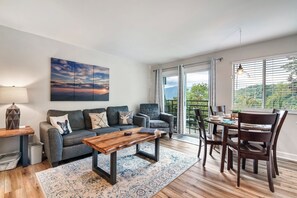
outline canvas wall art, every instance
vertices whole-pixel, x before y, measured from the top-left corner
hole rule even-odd
[[[56,58],[51,58],[51,101],[109,101],[109,68],[87,64],[80,63]]]

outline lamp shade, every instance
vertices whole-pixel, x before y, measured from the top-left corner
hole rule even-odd
[[[0,87],[0,103],[4,104],[9,103],[28,103],[28,99],[27,88],[15,87]]]

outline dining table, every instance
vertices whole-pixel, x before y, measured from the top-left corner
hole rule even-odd
[[[238,130],[238,120],[237,118],[233,119],[221,116],[218,118],[217,116],[215,119],[211,117],[205,118],[204,121],[206,121],[208,123],[213,124],[219,126],[223,126],[222,135],[222,142],[221,157],[220,172],[224,173],[224,165],[227,148],[228,138],[228,134],[230,129],[233,129]],[[269,126],[259,125],[250,125],[246,124],[245,126],[241,125],[241,129],[242,128],[257,130],[262,130],[260,131],[266,130],[264,131],[270,130],[270,127]]]

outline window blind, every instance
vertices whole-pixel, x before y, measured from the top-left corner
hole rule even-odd
[[[297,61],[296,56],[287,56],[257,60],[244,61],[241,64],[244,69],[244,73],[241,75],[236,74],[233,80],[233,108],[242,109],[271,109],[275,108],[280,109],[297,110]],[[239,64],[233,64],[233,73],[235,74]]]

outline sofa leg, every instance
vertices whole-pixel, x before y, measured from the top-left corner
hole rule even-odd
[[[52,167],[57,167],[59,164],[59,162],[54,162],[52,163],[51,164]]]

